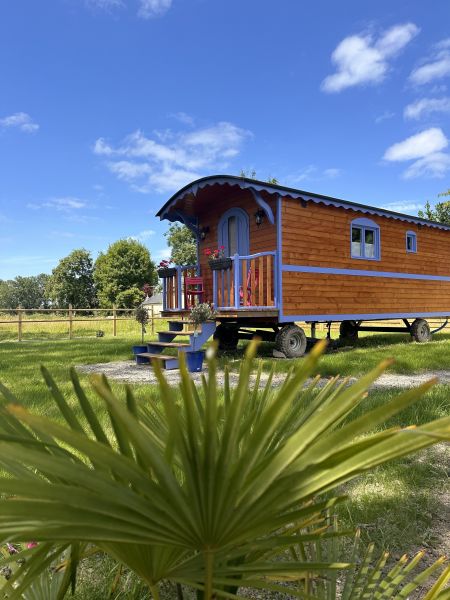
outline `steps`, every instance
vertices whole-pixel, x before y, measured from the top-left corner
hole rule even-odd
[[[191,328],[185,329],[186,325],[193,325],[193,321],[183,320],[169,320],[167,330],[157,332],[158,336],[158,341],[152,341],[147,343],[148,352],[143,353],[136,355],[136,361],[140,363],[147,360],[149,363],[153,359],[160,359],[164,364],[164,368],[168,370],[179,368],[178,357],[167,354],[163,354],[163,351],[169,349],[175,349],[179,352],[194,352],[200,350],[204,344],[214,333],[216,329],[216,325],[215,321],[209,321],[202,323],[196,331]],[[189,337],[189,342],[179,342],[175,340],[177,336]]]

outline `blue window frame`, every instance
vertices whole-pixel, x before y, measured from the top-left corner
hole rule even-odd
[[[406,252],[409,253],[416,253],[417,251],[417,237],[415,232],[411,231],[407,231],[406,234]]]
[[[356,259],[371,260],[381,260],[380,239],[380,228],[378,224],[371,220],[366,218],[360,218],[352,220],[351,224],[351,257]]]

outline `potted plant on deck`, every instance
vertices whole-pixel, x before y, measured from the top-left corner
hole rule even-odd
[[[230,269],[232,265],[232,260],[230,257],[226,257],[224,252],[225,248],[223,245],[215,249],[207,248],[204,251],[204,255],[208,257],[208,262],[211,270],[223,270]]]
[[[135,319],[141,326],[141,345],[136,345],[132,347],[132,351],[135,356],[136,362],[138,364],[147,362],[149,361],[137,355],[147,352],[147,345],[144,345],[144,335],[146,332],[145,326],[146,326],[149,320],[148,312],[145,307],[141,305],[135,309]]]
[[[194,340],[198,336],[197,327],[206,321],[215,320],[215,312],[212,306],[208,303],[200,303],[193,307],[190,312],[190,320],[194,326],[194,335],[193,333]],[[188,370],[191,372],[198,372],[202,370],[203,362],[205,351],[200,349],[192,351],[186,352],[186,359]],[[195,340],[194,342],[194,348],[195,346]]]
[[[157,269],[157,273],[159,278],[167,278],[171,277],[176,274],[177,270],[176,267],[170,267],[173,261],[169,260],[162,260],[159,264]]]

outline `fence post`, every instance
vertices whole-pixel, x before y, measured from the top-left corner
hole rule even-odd
[[[154,329],[155,331],[154,322],[154,307],[155,306],[151,305],[151,332],[153,336],[154,334]]]
[[[116,306],[114,303],[113,308],[113,336],[116,337],[117,333],[117,313]]]
[[[17,308],[18,314],[18,341],[21,342],[22,340],[22,333],[23,331],[22,326],[23,328],[22,321],[22,310],[23,310],[20,304],[19,304]]]
[[[72,304],[69,304],[68,312],[69,326],[69,339],[72,339],[73,335],[73,317]]]

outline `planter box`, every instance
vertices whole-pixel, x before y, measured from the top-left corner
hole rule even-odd
[[[196,351],[192,351],[186,352],[186,357],[187,367],[189,372],[201,372],[202,370],[203,363],[205,352],[206,351],[200,350]]]
[[[226,270],[231,268],[232,266],[232,259],[230,258],[221,258],[213,260],[209,259],[209,265],[211,269],[212,270]]]
[[[158,277],[161,278],[168,278],[173,276],[177,274],[177,269],[173,267],[170,267],[166,268],[161,268],[157,270]]]

